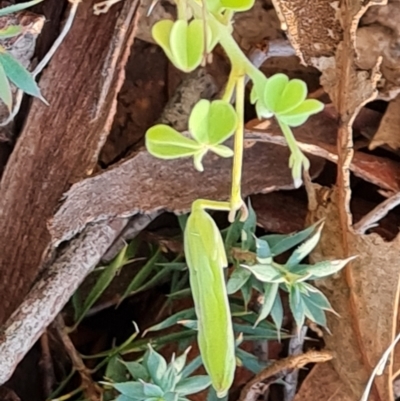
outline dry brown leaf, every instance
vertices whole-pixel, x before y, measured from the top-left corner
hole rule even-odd
[[[400,95],[394,99],[390,102],[379,127],[370,144],[369,148],[374,149],[385,144],[389,145],[392,149],[396,149],[400,148]]]
[[[377,234],[364,235],[360,236],[349,232],[348,237],[349,254],[358,256],[348,269],[351,276],[351,292],[345,274],[340,274],[335,277],[320,280],[316,283],[328,298],[340,317],[330,314],[328,318],[328,325],[333,334],[325,337],[326,344],[331,349],[336,351],[336,357],[332,363],[341,380],[352,389],[354,401],[359,400],[371,372],[392,340],[393,307],[396,303],[398,280],[397,265],[400,258],[400,235],[393,242],[386,242]],[[338,196],[337,191],[332,193],[326,205],[319,205],[317,209],[312,215],[311,222],[324,217],[326,222],[320,242],[312,257],[312,262],[335,258],[344,253],[340,235],[342,229],[338,220]],[[384,375],[377,378],[376,385],[375,400],[387,401],[393,399],[389,370],[387,368]]]
[[[397,306],[398,275],[396,266],[400,256],[399,248],[400,236],[390,243],[385,242],[378,235],[358,236],[351,230],[352,218],[350,211],[350,169],[353,153],[352,125],[356,116],[362,107],[377,96],[376,86],[379,76],[377,69],[380,60],[375,61],[372,70],[366,71],[360,70],[356,63],[357,55],[355,49],[356,30],[361,17],[371,5],[385,5],[386,1],[373,0],[365,2],[358,0],[349,0],[342,2],[327,3],[332,9],[323,8],[328,15],[321,15],[317,7],[311,7],[306,16],[299,11],[304,2],[300,1],[275,0],[279,5],[283,20],[288,24],[288,30],[304,60],[315,65],[322,73],[321,82],[339,113],[338,147],[338,186],[333,193],[332,200],[317,208],[311,220],[322,217],[326,219],[325,230],[317,251],[313,255],[313,261],[331,258],[338,258],[356,254],[358,258],[336,277],[325,280],[320,285],[341,317],[329,316],[329,326],[333,334],[325,339],[328,347],[336,351],[338,355],[332,363],[342,382],[351,389],[351,400],[358,401],[362,395],[369,376],[382,354],[392,341],[393,305]],[[295,35],[301,28],[300,22],[306,20],[309,27],[320,26],[320,20],[325,21],[323,31],[338,39],[330,50],[336,50],[334,56],[317,54],[311,44],[319,41],[315,38],[320,32],[302,30],[304,35]],[[390,369],[387,368],[382,376],[377,378],[371,392],[371,398],[375,401],[384,401],[393,400]],[[340,23],[341,35],[335,35],[337,26],[332,21]]]

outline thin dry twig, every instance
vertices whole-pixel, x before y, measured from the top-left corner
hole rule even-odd
[[[41,359],[39,363],[40,368],[42,372],[43,384],[43,391],[46,398],[52,393],[56,381],[53,363],[49,344],[49,340],[48,329],[42,335],[40,339],[41,351]]]
[[[398,193],[384,201],[377,206],[370,212],[366,215],[358,222],[354,225],[354,229],[356,233],[360,234],[364,234],[367,230],[372,228],[378,225],[378,221],[385,217],[389,212],[400,204],[400,193]]]
[[[257,397],[256,391],[253,390],[253,387],[257,387],[262,382],[284,371],[303,368],[306,365],[310,363],[321,363],[329,361],[333,358],[332,352],[326,350],[322,351],[316,351],[312,350],[300,355],[291,356],[278,361],[263,370],[255,376],[252,380],[248,382],[242,390],[238,401],[254,401]]]
[[[56,329],[59,336],[70,358],[74,368],[79,374],[81,378],[81,388],[85,396],[85,399],[92,401],[98,401],[102,400],[102,389],[97,383],[92,380],[90,371],[85,365],[80,355],[77,351],[69,336],[65,325],[64,320],[60,314],[59,314],[53,324]]]

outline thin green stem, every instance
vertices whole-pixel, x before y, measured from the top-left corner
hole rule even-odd
[[[241,181],[242,175],[243,153],[244,116],[244,103],[245,81],[245,75],[237,77],[236,86],[236,111],[238,118],[238,124],[234,138],[234,152],[232,174],[232,180],[229,221],[233,222],[237,211],[243,206],[243,202],[241,194]],[[241,216],[242,219],[248,216]]]
[[[231,205],[229,202],[215,201],[202,199],[198,199],[192,203],[192,210],[199,209],[208,209],[218,211],[230,211],[231,209]]]
[[[277,118],[278,123],[284,135],[287,142],[289,148],[292,154],[297,153],[301,150],[299,149],[292,131],[288,125],[282,122]]]
[[[222,98],[223,101],[230,103],[234,92],[238,75],[236,71],[237,70],[232,69],[229,76],[227,84],[225,88],[224,94]]]

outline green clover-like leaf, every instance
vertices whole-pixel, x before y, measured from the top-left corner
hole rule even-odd
[[[256,109],[259,117],[269,118],[273,114],[281,122],[291,127],[296,127],[303,124],[310,116],[323,110],[324,104],[314,99],[306,99],[307,95],[307,86],[302,80],[296,79],[289,80],[287,75],[279,73],[274,75],[268,79],[263,89],[263,95],[261,99],[257,95],[261,89],[254,89],[252,95],[252,101],[257,100]]]

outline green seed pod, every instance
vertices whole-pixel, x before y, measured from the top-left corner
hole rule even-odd
[[[197,201],[193,204],[192,213],[188,219],[185,231],[185,249],[186,261],[189,267],[191,288],[198,322],[198,343],[205,368],[217,393],[220,398],[225,396],[232,384],[236,365],[235,358],[235,343],[225,281],[223,272],[223,268],[227,266],[227,259],[221,235],[215,223],[208,213],[201,207],[201,201]]]

